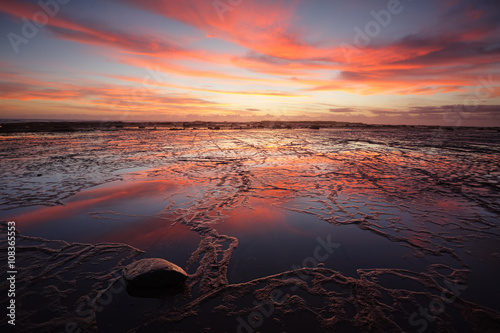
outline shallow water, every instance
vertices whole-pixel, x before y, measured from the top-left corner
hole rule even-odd
[[[31,250],[17,253],[23,270],[17,283],[24,288],[19,304],[51,304],[60,298],[59,310],[35,315],[19,310],[27,329],[64,331],[64,323],[72,322],[87,330],[144,331],[275,331],[298,332],[306,328],[315,331],[416,331],[427,325],[429,332],[438,328],[459,331],[500,329],[500,290],[496,282],[500,276],[500,132],[469,129],[441,132],[430,129],[357,128],[351,129],[294,130],[152,131],[125,131],[7,135],[1,136],[1,178],[5,186],[0,189],[0,220],[15,220],[22,246]],[[161,257],[176,263],[191,274],[185,294],[154,299],[133,297],[122,291],[111,294],[111,302],[103,301],[110,286],[120,286],[119,273],[123,265],[142,257]],[[452,301],[432,320],[411,316],[450,289],[449,284],[461,286]],[[70,288],[71,280],[84,276],[93,283],[79,282],[78,289]],[[282,302],[275,302],[271,296],[276,289],[287,295]],[[36,267],[56,262],[50,275]],[[272,303],[272,312],[254,304]],[[64,253],[69,261],[57,262]],[[43,296],[30,294],[44,289]]]

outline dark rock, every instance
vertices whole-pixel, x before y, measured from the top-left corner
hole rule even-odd
[[[152,258],[148,258],[137,261],[127,266],[123,270],[123,275],[126,282],[134,286],[144,288],[161,288],[175,285],[184,282],[187,277],[187,273],[180,267],[164,259]]]
[[[176,285],[159,288],[148,288],[138,287],[134,285],[129,284],[125,287],[127,292],[130,296],[138,298],[154,298],[163,299],[173,297],[181,294],[186,291],[186,284],[176,284]]]

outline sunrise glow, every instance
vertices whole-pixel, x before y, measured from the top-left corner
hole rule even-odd
[[[0,24],[2,33],[0,53],[0,118],[84,120],[157,121],[220,121],[305,120],[346,121],[380,124],[500,126],[500,27],[500,11],[497,2],[456,0],[438,1],[385,0],[379,1],[222,0],[218,1],[193,0],[165,1],[142,0],[100,1],[53,0],[49,1],[3,0],[0,4]]]

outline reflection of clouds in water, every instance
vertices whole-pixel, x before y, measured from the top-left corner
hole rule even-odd
[[[127,242],[146,248],[167,239],[196,244],[186,268],[192,275],[189,281],[191,296],[175,309],[164,303],[150,321],[151,325],[222,311],[234,317],[251,313],[254,309],[239,299],[246,296],[259,300],[269,299],[273,289],[294,287],[296,283],[282,278],[293,263],[299,263],[310,254],[311,244],[320,234],[331,233],[342,246],[323,267],[303,270],[315,283],[304,284],[281,304],[275,306],[276,328],[299,329],[287,326],[287,313],[314,313],[319,326],[335,330],[342,322],[357,328],[369,325],[375,329],[412,329],[404,319],[420,307],[429,304],[441,280],[467,282],[481,271],[492,267],[491,261],[483,261],[483,256],[492,257],[476,241],[497,243],[500,236],[498,221],[498,168],[500,158],[494,144],[498,134],[467,130],[442,133],[443,147],[434,147],[432,130],[372,129],[322,129],[318,131],[299,130],[196,131],[106,131],[4,140],[7,157],[0,167],[9,185],[10,194],[0,188],[2,207],[10,208],[36,204],[55,205],[63,201],[67,205],[40,209],[17,217],[28,225],[37,220],[52,221],[71,217],[92,218],[106,219],[107,232],[97,238],[102,241]],[[498,314],[475,304],[457,300],[446,309],[473,313],[472,309],[481,309],[483,315],[498,321]],[[475,301],[488,306],[489,294],[484,293]],[[255,271],[255,280],[245,279],[244,269]],[[180,327],[198,329],[195,323],[183,321]],[[454,317],[440,323],[444,328],[451,327]],[[237,322],[224,319],[220,324],[237,326]],[[479,318],[472,315],[463,319],[472,324]],[[478,276],[491,283],[497,276]],[[240,284],[232,284],[231,277],[237,275]],[[124,174],[134,168],[147,169]],[[92,186],[109,183],[97,188]]]

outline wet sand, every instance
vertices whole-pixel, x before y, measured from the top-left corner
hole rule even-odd
[[[1,174],[3,186],[0,190],[0,220],[15,220],[18,231],[17,254],[17,320],[21,328],[39,332],[89,331],[146,332],[304,332],[436,332],[500,332],[500,267],[500,133],[495,129],[445,129],[422,127],[347,126],[343,124],[265,124],[167,125],[93,128],[51,131],[4,130],[0,137]],[[190,274],[185,292],[177,295],[159,294],[157,298],[135,297],[126,292],[119,271],[134,259],[160,257],[176,263]],[[2,225],[1,248],[6,248],[6,226]],[[6,298],[7,283],[1,283],[1,298]]]

